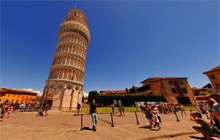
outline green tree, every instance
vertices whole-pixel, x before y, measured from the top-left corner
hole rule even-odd
[[[128,88],[126,88],[126,94],[129,94]]]
[[[96,98],[98,94],[98,93],[95,89],[94,91],[90,91],[89,93],[88,100],[90,103],[94,98],[96,101]]]
[[[133,85],[131,89],[130,88],[130,93],[137,93],[138,92],[134,85]]]

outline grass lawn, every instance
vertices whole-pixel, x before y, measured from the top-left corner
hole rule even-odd
[[[110,113],[112,112],[112,108],[110,107],[98,107],[97,109],[98,113]],[[124,112],[133,112],[135,111],[140,112],[141,110],[140,108],[130,107],[124,107]],[[83,105],[83,107],[80,111],[80,113],[89,113],[89,105]],[[190,110],[194,111],[196,110],[194,106],[184,106],[184,108],[186,111],[190,111]],[[119,108],[117,107],[115,107],[115,113],[119,112]],[[78,111],[76,110],[72,111],[64,111],[67,112],[71,112],[75,113]]]
[[[187,111],[191,111],[189,110],[196,111],[196,108],[193,106],[184,106],[184,109]]]
[[[111,113],[112,112],[112,108],[110,107],[98,107],[97,110],[98,113]],[[128,112],[141,111],[141,109],[140,108],[130,107],[124,107],[124,112]],[[89,108],[84,108],[80,110],[80,113],[89,113]],[[115,113],[119,112],[119,111],[118,107],[115,107]],[[75,113],[78,111],[75,110],[73,111],[64,111],[67,112],[71,112]]]

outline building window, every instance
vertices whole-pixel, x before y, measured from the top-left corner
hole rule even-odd
[[[187,89],[186,88],[182,88],[182,91],[185,93],[187,93]]]
[[[172,81],[168,81],[169,84],[172,85],[173,85],[173,82]]]
[[[181,80],[179,80],[179,84],[183,85],[183,81]]]
[[[177,93],[175,88],[173,88],[171,89],[173,93]]]
[[[211,79],[215,79],[217,78],[213,75],[210,75]]]
[[[216,88],[219,89],[220,89],[220,84],[218,84],[220,83],[216,84]]]

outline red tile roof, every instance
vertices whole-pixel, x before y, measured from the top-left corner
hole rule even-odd
[[[149,78],[141,82],[142,83],[148,80],[161,80],[174,79],[187,79],[187,77],[152,77],[150,78]]]
[[[126,92],[126,90],[109,90],[107,91],[100,91],[100,95],[114,94],[125,94]]]
[[[215,71],[220,70],[220,66],[218,66],[210,70],[203,72],[203,74],[204,74]]]
[[[1,88],[0,91],[2,93],[9,93],[7,92],[12,93],[10,92],[21,94],[23,93],[24,94],[37,95],[37,93],[29,91],[23,90],[12,89],[6,88]]]
[[[200,90],[202,89],[196,88],[190,88],[193,90]]]

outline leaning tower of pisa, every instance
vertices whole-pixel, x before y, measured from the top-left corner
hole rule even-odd
[[[77,103],[82,104],[83,88],[84,69],[85,65],[86,52],[87,48],[90,38],[90,34],[88,26],[86,19],[86,15],[79,9],[75,8],[70,11],[60,26],[58,32],[58,42],[56,46],[56,52],[53,58],[53,63],[51,67],[50,66],[50,71],[48,79],[44,88],[44,91],[42,99],[42,103],[49,103],[52,110],[72,110],[76,109]]]

